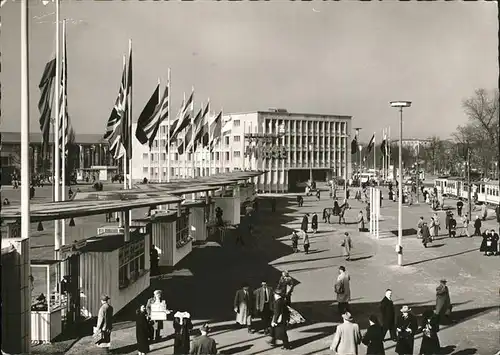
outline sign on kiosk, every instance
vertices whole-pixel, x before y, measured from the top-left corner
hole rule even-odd
[[[158,321],[163,321],[167,320],[167,315],[171,313],[171,311],[167,309],[165,300],[160,303],[156,303],[156,302],[151,304],[151,311],[150,316],[151,320]]]

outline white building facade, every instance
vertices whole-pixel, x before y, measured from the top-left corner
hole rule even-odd
[[[145,177],[151,181],[166,181],[168,176],[166,169],[170,169],[170,179],[174,179],[240,170],[262,170],[267,172],[254,180],[258,189],[267,192],[291,192],[299,189],[299,185],[312,178],[317,181],[327,181],[334,177],[350,178],[351,174],[350,134],[351,130],[351,116],[290,113],[283,110],[271,110],[229,114],[223,114],[223,135],[211,153],[208,149],[200,150],[193,154],[188,153],[179,155],[175,146],[170,149],[170,163],[168,163],[166,147],[168,124],[164,122],[159,131],[150,152],[148,145],[142,146],[134,137],[133,148],[133,180],[141,180]],[[270,153],[278,150],[280,154]]]

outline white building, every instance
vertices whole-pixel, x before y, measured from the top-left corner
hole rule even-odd
[[[350,177],[351,173],[350,134],[351,130],[351,116],[289,113],[285,109],[244,113],[223,114],[223,136],[211,154],[208,150],[196,152],[194,164],[190,153],[179,155],[173,145],[170,154],[170,178],[174,179],[192,176],[194,167],[195,176],[202,176],[215,173],[237,170],[263,170],[267,172],[255,180],[259,189],[268,192],[278,192],[293,191],[299,183],[304,182],[311,178],[318,181],[325,181],[334,177]],[[166,148],[167,124],[164,122],[158,133],[150,153],[147,145],[141,146],[134,136],[133,151],[133,180],[147,178],[152,181],[167,181],[167,160]],[[281,151],[281,157],[273,151]],[[163,173],[159,174],[160,168]]]

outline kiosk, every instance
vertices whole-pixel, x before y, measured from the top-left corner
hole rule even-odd
[[[231,225],[236,225],[240,224],[240,219],[241,207],[239,187],[240,186],[236,185],[221,190],[216,192],[213,199],[215,208],[220,207],[223,211],[223,219]]]

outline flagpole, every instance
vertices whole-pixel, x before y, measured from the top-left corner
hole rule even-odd
[[[126,83],[129,85],[128,100],[127,99],[128,108],[127,113],[128,111],[128,118],[127,122],[128,126],[128,138],[126,154],[128,159],[129,167],[128,165],[129,171],[129,177],[128,188],[132,190],[132,152],[131,148],[132,138],[132,116],[133,118],[132,111],[132,100],[133,94],[132,84]],[[130,58],[132,55],[132,41],[133,40],[129,39],[129,64],[131,64]],[[129,73],[133,73],[132,72],[132,68],[128,68]],[[129,221],[131,221],[131,211],[128,212],[130,217]],[[127,155],[130,154],[130,156]]]
[[[192,153],[191,158],[191,162],[192,168],[191,177],[194,178],[196,177],[195,168],[195,161],[194,142],[194,135],[195,127],[193,127],[194,123],[194,110],[195,112],[194,105],[194,94],[193,97],[193,101],[191,105],[191,123],[192,127],[191,132],[191,146],[192,144],[191,151]],[[194,88],[192,90],[194,93]]]
[[[60,50],[60,24],[59,26],[60,18],[60,0],[56,0],[56,58],[55,89],[55,113],[54,136],[54,189],[54,199],[56,202],[60,200],[60,164],[59,145],[60,107],[60,67],[60,60],[59,56]],[[54,236],[55,242],[54,244],[56,259],[59,259],[59,253],[61,240],[60,239],[60,233],[59,229],[60,225],[60,221],[56,219],[54,229]],[[26,183],[30,184],[27,180]]]
[[[29,31],[28,0],[22,0],[21,7],[21,44],[20,42],[21,56],[21,239],[27,241],[27,249],[21,253],[28,255],[22,255],[24,260],[28,260],[28,265],[24,264],[22,269],[29,266],[30,260],[30,203],[29,199],[30,185],[29,142],[30,106],[29,93],[29,44],[28,46]],[[22,341],[17,341],[17,344],[23,344],[18,348],[20,353],[30,353],[31,333],[29,330],[22,334],[27,337]],[[27,277],[21,276],[22,281],[27,281]],[[20,300],[26,304],[27,298]],[[24,317],[24,313],[21,317]]]
[[[161,162],[162,154],[161,149],[162,151],[161,140],[161,129],[162,128],[158,127],[159,131],[158,146],[159,153],[158,154],[158,182],[161,183],[162,179],[162,173]],[[161,81],[159,77],[158,78],[158,101],[160,109],[159,115],[160,119],[162,114],[161,109],[162,105],[161,86]]]
[[[127,154],[124,154],[122,158],[123,160],[123,173],[124,171],[123,189],[126,190],[128,189],[128,185],[127,166],[128,165],[127,160]],[[122,217],[121,215],[119,226],[122,227],[124,226],[124,219],[125,213],[122,213]],[[123,59],[123,68],[126,68],[126,57],[124,54]],[[126,142],[122,142],[123,145]]]
[[[374,132],[373,150],[374,154],[373,156],[374,160],[374,175],[375,179],[377,177],[376,162],[376,138],[375,136],[376,132]]]
[[[389,173],[391,161],[392,148],[391,143],[390,137],[391,133],[391,128],[389,125],[388,130],[388,143],[389,141],[388,148],[389,148],[387,153],[387,157],[388,163],[387,162],[388,175]]]
[[[170,113],[171,99],[170,101],[171,93],[171,70],[172,69],[168,68],[167,81],[168,90],[167,97],[168,102],[167,113],[167,121],[168,125],[167,136],[167,181],[169,184],[170,180],[170,148]]]
[[[62,110],[62,131],[61,150],[62,170],[61,177],[62,181],[61,190],[61,200],[65,202],[66,172],[66,126],[67,122],[66,111],[66,98],[65,96],[67,88],[66,87],[66,73],[64,69],[62,79],[62,85],[63,107],[59,109]],[[62,35],[63,41],[63,56],[62,63],[63,69],[66,65],[66,18],[63,21]],[[66,243],[66,238],[65,234],[66,228],[65,221],[63,218],[61,225],[61,244],[63,247]]]

